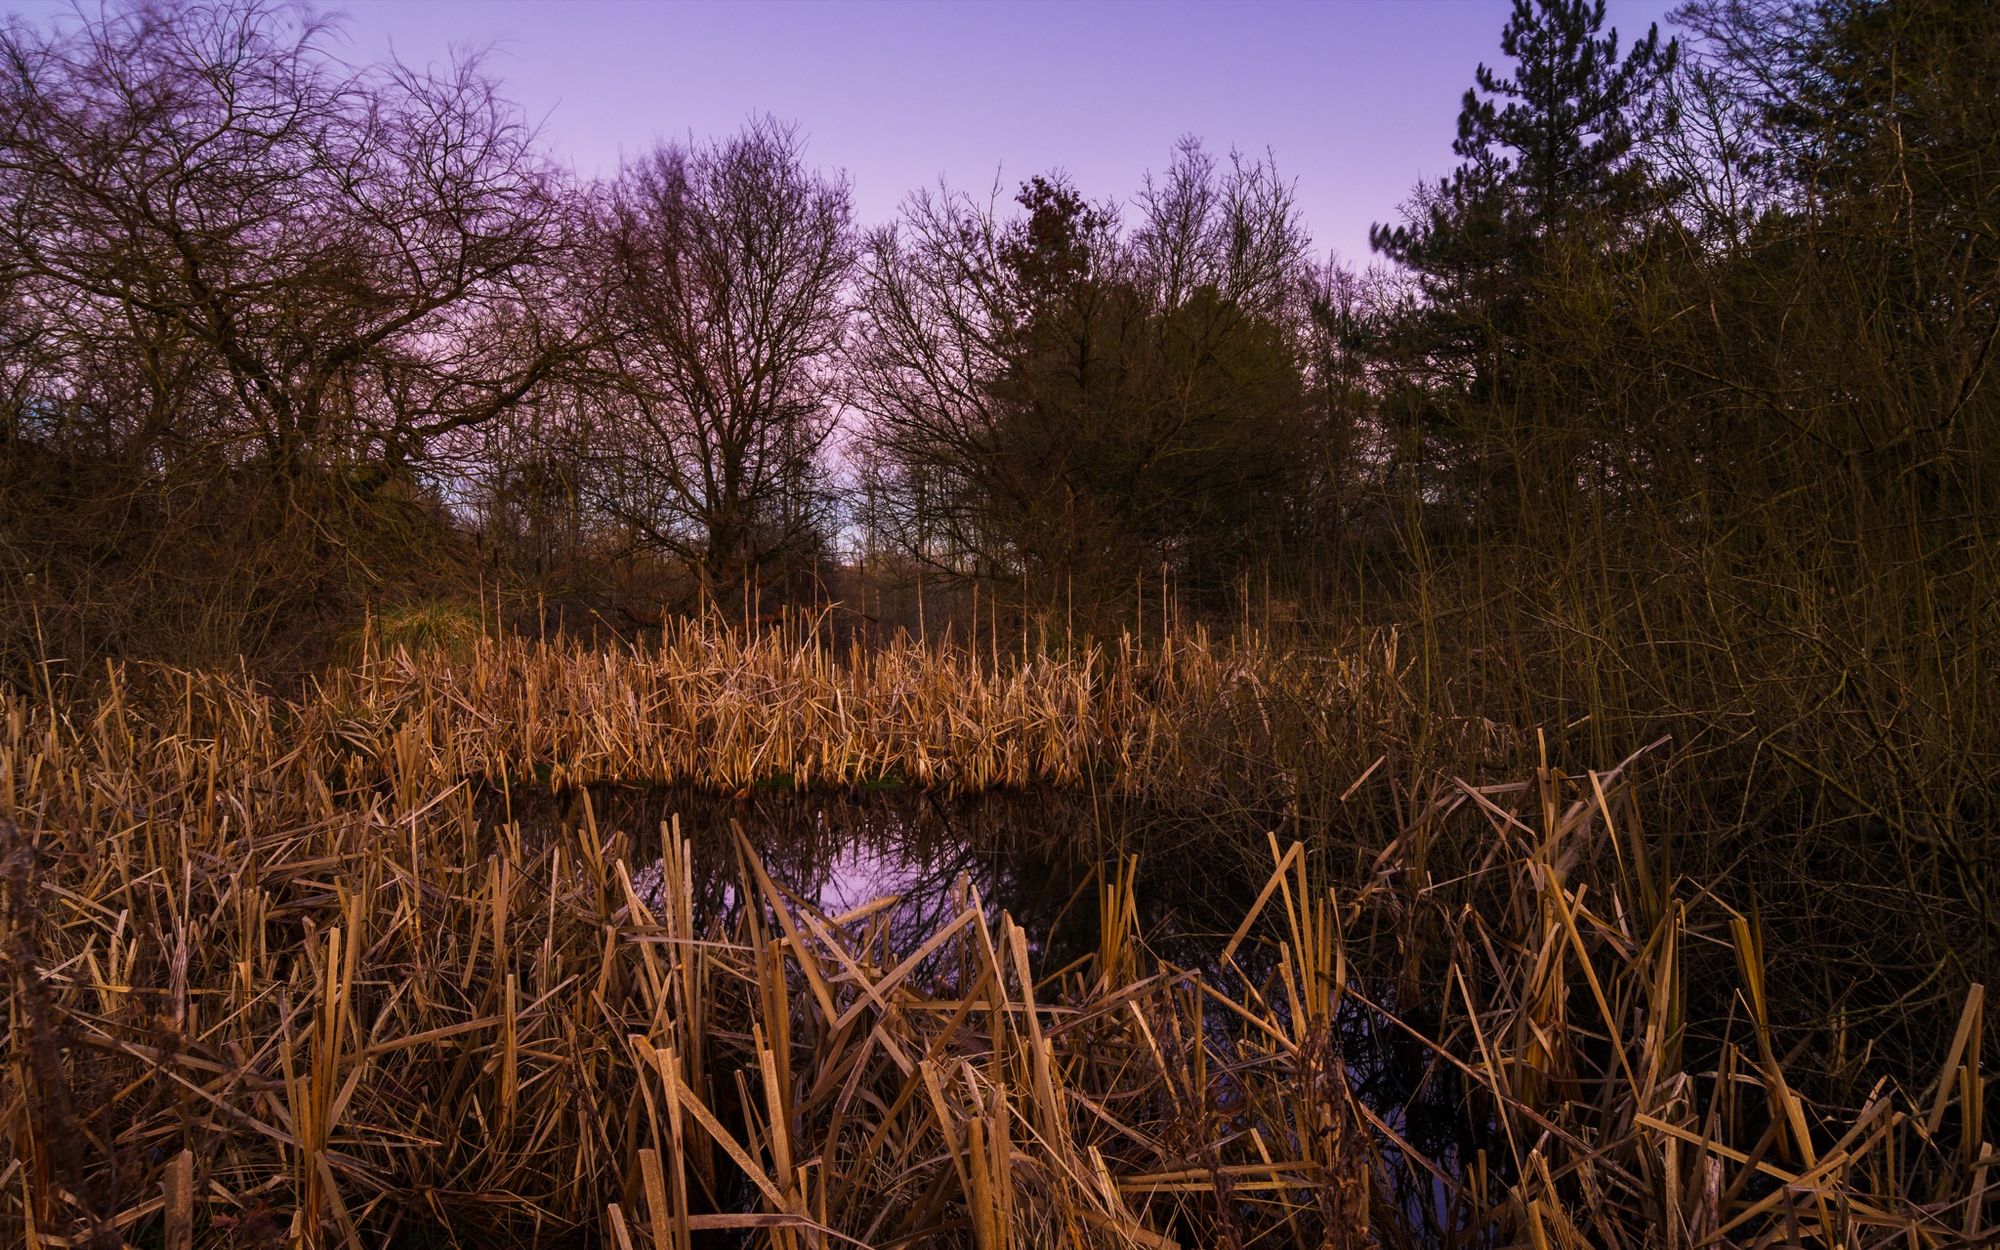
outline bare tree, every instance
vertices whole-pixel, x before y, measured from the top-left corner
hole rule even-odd
[[[1202,289],[1212,290],[1239,313],[1276,319],[1286,316],[1299,296],[1310,242],[1291,185],[1280,176],[1273,155],[1255,161],[1232,151],[1226,171],[1191,135],[1178,142],[1166,173],[1145,177],[1138,199],[1142,217],[1133,237],[1134,264],[1140,279],[1164,307],[1180,307]]]
[[[690,564],[706,593],[807,547],[823,536],[828,475],[823,455],[838,415],[838,379],[832,364],[848,318],[843,292],[856,256],[848,183],[809,168],[796,128],[763,117],[723,142],[666,145],[625,169],[602,199],[592,254],[603,284],[603,324],[590,393],[595,419],[593,490],[597,502],[655,548]]]
[[[305,615],[300,604],[331,602],[336,581],[389,579],[351,523],[411,548],[409,525],[440,526],[443,497],[425,476],[456,436],[528,403],[570,353],[570,322],[552,316],[551,262],[568,243],[565,197],[523,123],[474,61],[426,71],[393,64],[350,70],[322,51],[327,26],[298,9],[261,0],[188,4],[133,3],[39,27],[15,21],[0,29],[0,235],[15,327],[33,326],[33,350],[10,328],[9,477],[62,490],[3,522],[0,556],[15,572],[137,578],[95,593],[74,579],[60,597],[83,603],[94,593],[124,614],[156,601],[260,615],[267,624]],[[258,644],[240,630],[217,632],[225,653]],[[69,515],[79,522],[68,550],[50,518]]]
[[[473,62],[431,73],[397,65],[350,73],[319,53],[325,26],[259,0],[187,6],[136,4],[105,19],[47,33],[13,26],[0,42],[7,71],[0,145],[6,232],[32,278],[89,301],[91,311],[173,336],[221,385],[216,420],[282,464],[320,455],[414,455],[424,439],[491,418],[522,399],[558,358],[536,324],[529,280],[560,244],[562,215],[530,133]]]
[[[860,283],[863,329],[850,356],[857,405],[868,417],[862,436],[878,522],[911,555],[942,572],[971,575],[1008,564],[1017,537],[1002,518],[1023,513],[1052,485],[1050,476],[1000,450],[1013,406],[996,386],[1013,368],[1031,328],[1035,306],[1062,296],[1086,299],[1115,253],[1115,214],[1083,204],[1062,186],[1048,183],[1040,232],[1031,221],[1002,217],[996,195],[984,202],[946,189],[915,194],[906,202],[900,220],[871,234]],[[1034,264],[1036,250],[1057,254],[1055,264]]]

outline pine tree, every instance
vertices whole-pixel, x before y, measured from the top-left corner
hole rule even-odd
[[[1661,77],[1671,69],[1679,48],[1652,28],[1620,59],[1617,30],[1604,32],[1605,0],[1516,0],[1500,44],[1515,66],[1508,76],[1482,63],[1463,101],[1453,150],[1463,162],[1450,177],[1419,189],[1410,220],[1401,226],[1376,226],[1370,235],[1374,248],[1420,273],[1432,302],[1505,322],[1508,306],[1519,299],[1545,243],[1569,231],[1623,225],[1641,210],[1646,190],[1644,171],[1633,159],[1641,111]]]
[[[1617,32],[1604,30],[1604,0],[1517,0],[1500,38],[1511,72],[1481,64],[1464,98],[1454,148],[1462,163],[1448,178],[1419,185],[1403,225],[1373,229],[1372,246],[1414,272],[1423,298],[1383,325],[1380,353],[1408,376],[1427,380],[1399,424],[1399,457],[1436,502],[1456,498],[1458,514],[1482,527],[1535,490],[1563,491],[1588,440],[1551,436],[1550,422],[1537,415],[1528,392],[1547,390],[1546,347],[1536,329],[1535,291],[1553,265],[1609,255],[1635,236],[1656,197],[1635,151],[1654,115],[1655,87],[1676,61],[1678,48],[1652,28],[1621,57]],[[1590,420],[1584,405],[1569,401],[1556,421],[1573,429]],[[1502,475],[1514,484],[1499,492]]]

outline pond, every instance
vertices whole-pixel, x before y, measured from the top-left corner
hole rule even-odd
[[[552,831],[592,822],[601,833],[622,838],[636,893],[650,905],[661,898],[662,831],[676,829],[690,844],[697,907],[707,918],[729,918],[740,905],[737,829],[779,886],[830,919],[868,910],[871,922],[887,924],[891,948],[912,950],[976,898],[991,920],[1004,913],[1022,927],[1039,975],[1087,959],[1100,945],[1099,890],[1110,875],[1131,872],[1138,933],[1153,957],[1231,987],[1250,979],[1280,1014],[1272,949],[1251,941],[1224,968],[1219,958],[1270,876],[1269,842],[1253,815],[1167,811],[1129,801],[1057,791],[1004,792],[952,799],[904,789],[818,793],[769,788],[732,796],[685,788],[599,785],[557,796],[513,797],[513,818]],[[1432,1163],[1457,1172],[1483,1151],[1498,1158],[1493,1128],[1474,1113],[1456,1069],[1441,1063],[1406,1025],[1429,1034],[1439,1024],[1442,998],[1413,983],[1399,951],[1368,967],[1365,946],[1354,947],[1361,956],[1333,1024],[1334,1043],[1358,1099]],[[1430,1225],[1442,1240],[1452,1222],[1436,1180],[1411,1167],[1390,1178],[1415,1227]],[[1218,1041],[1235,1025],[1219,1008],[1212,1022]],[[1402,1156],[1385,1137],[1384,1158],[1398,1165]]]

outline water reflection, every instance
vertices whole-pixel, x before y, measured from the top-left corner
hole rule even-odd
[[[638,896],[655,908],[662,900],[662,827],[675,828],[689,842],[697,926],[735,921],[743,870],[734,830],[739,830],[776,884],[829,920],[867,925],[886,949],[908,951],[956,917],[975,897],[991,921],[1005,913],[1024,929],[1036,963],[1044,969],[1063,967],[1100,947],[1098,892],[1114,864],[1136,853],[1137,930],[1160,959],[1199,972],[1226,993],[1238,993],[1246,981],[1282,1020],[1286,1010],[1273,947],[1249,941],[1224,968],[1219,955],[1268,878],[1262,828],[1218,829],[1212,821],[1194,829],[1192,818],[1056,792],[1003,793],[953,800],[908,791],[820,794],[773,790],[732,797],[678,788],[601,786],[562,797],[512,798],[514,819],[552,834],[591,821],[602,835],[620,838]],[[1430,995],[1405,969],[1352,967],[1330,1037],[1356,1096],[1419,1153],[1455,1174],[1496,1143],[1493,1127],[1473,1112],[1460,1076],[1404,1025],[1429,1032],[1443,995]],[[1396,1201],[1417,1228],[1428,1225],[1439,1243],[1465,1238],[1464,1214],[1449,1210],[1444,1186],[1385,1141]],[[1223,1052],[1241,1023],[1218,1008],[1208,1025]]]
[[[697,908],[709,917],[729,918],[740,869],[733,830],[739,829],[775,882],[831,919],[880,904],[896,940],[923,936],[954,915],[974,893],[991,918],[1008,913],[1038,947],[1088,951],[1098,939],[1094,892],[1099,865],[1139,855],[1139,926],[1151,939],[1227,935],[1260,885],[1250,857],[1214,853],[1215,840],[1180,816],[1058,793],[1016,792],[947,800],[921,792],[803,793],[775,789],[735,797],[688,789],[603,785],[561,796],[514,794],[507,810],[524,829],[556,834],[592,822],[603,836],[619,838],[636,885],[658,889],[663,829],[674,828],[690,843]],[[1212,849],[1197,860],[1186,849],[1200,840]]]

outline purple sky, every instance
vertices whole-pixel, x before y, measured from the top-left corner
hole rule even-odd
[[[490,46],[490,65],[542,130],[550,150],[584,174],[607,173],[661,137],[725,135],[756,111],[801,123],[814,162],[850,172],[861,221],[887,221],[906,193],[944,178],[958,188],[984,192],[999,174],[1008,190],[1032,173],[1063,167],[1089,197],[1129,200],[1146,169],[1163,167],[1178,136],[1195,133],[1214,151],[1272,149],[1297,192],[1316,244],[1365,265],[1369,223],[1391,219],[1415,179],[1448,171],[1458,102],[1480,60],[1495,61],[1509,0],[1323,0],[1319,3],[1183,3],[1166,0],[980,3],[686,2],[682,0],[349,0],[326,7],[346,15],[343,57],[361,63],[393,50],[412,63],[443,59],[454,46]],[[1628,42],[1673,7],[1668,0],[1610,0],[1609,21]],[[35,15],[56,6],[35,0],[0,0],[0,7]]]

